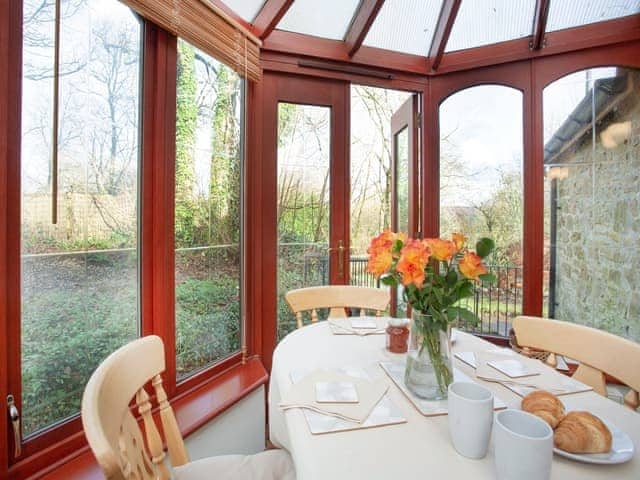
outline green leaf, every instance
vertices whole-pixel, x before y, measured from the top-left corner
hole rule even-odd
[[[381,281],[384,285],[391,286],[396,286],[397,284],[397,280],[395,276],[391,275],[388,275],[381,277]]]
[[[399,254],[403,246],[403,242],[401,240],[397,239],[394,242],[393,247],[392,249],[393,253]]]
[[[483,283],[492,284],[496,282],[496,276],[493,274],[487,273],[489,274],[483,274],[478,276],[478,277]]]
[[[472,312],[465,308],[459,307],[450,307],[449,311],[450,310],[455,310],[456,314],[466,322],[475,325],[479,323],[479,318]]]
[[[447,273],[446,278],[446,282],[449,287],[453,287],[456,283],[458,279],[458,276],[455,270],[451,270]]]
[[[492,239],[485,237],[479,239],[476,245],[476,253],[482,258],[487,257],[495,248],[495,243]]]
[[[466,280],[459,286],[458,291],[458,297],[461,298],[466,298],[470,297],[474,295],[474,287],[473,285],[470,281]]]

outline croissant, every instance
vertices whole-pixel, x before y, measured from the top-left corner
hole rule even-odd
[[[558,426],[554,434],[554,443],[556,447],[571,453],[605,453],[611,451],[612,441],[612,437],[611,433],[605,424],[597,417],[587,412],[575,412],[568,413]]]
[[[521,405],[521,409],[537,416],[545,421],[550,425],[554,430],[564,417],[564,406],[560,400],[555,395],[543,390],[538,390],[529,394],[523,398]]]

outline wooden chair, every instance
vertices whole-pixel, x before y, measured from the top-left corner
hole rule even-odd
[[[378,317],[388,307],[390,300],[390,295],[388,291],[382,289],[356,286],[320,286],[292,290],[286,293],[285,299],[292,311],[296,316],[298,329],[303,326],[303,312],[311,310],[311,322],[315,323],[318,319],[317,309],[330,309],[329,318],[348,317],[346,309],[351,308],[360,308],[360,316],[366,316],[366,310],[373,310]]]
[[[640,344],[594,328],[568,322],[535,317],[519,316],[513,320],[513,328],[519,345],[548,351],[578,361],[580,365],[572,377],[594,388],[597,393],[607,397],[605,374],[612,376],[631,388],[625,397],[625,404],[631,408],[637,409],[639,405],[640,377]]]
[[[163,480],[173,478],[177,480],[208,479],[252,479],[273,480],[280,479],[295,480],[295,475],[290,457],[284,450],[272,450],[251,456],[231,455],[207,458],[189,463],[188,455],[173,412],[162,385],[161,373],[165,368],[164,345],[158,336],[148,336],[127,344],[110,355],[94,372],[85,389],[82,401],[82,421],[89,444],[107,480],[138,479],[142,480],[153,479]],[[174,475],[170,476],[161,437],[152,416],[152,407],[148,393],[144,387],[150,380],[159,406],[159,414]],[[139,413],[145,432],[144,437],[133,413]],[[135,397],[135,410],[130,407],[131,400]]]

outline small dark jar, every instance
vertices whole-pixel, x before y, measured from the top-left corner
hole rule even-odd
[[[386,329],[386,349],[393,353],[406,353],[408,348],[409,328],[409,319],[397,319],[395,318],[390,320],[388,327]]]

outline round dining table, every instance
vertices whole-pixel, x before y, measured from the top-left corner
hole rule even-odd
[[[296,469],[297,480],[350,480],[475,479],[495,479],[493,439],[485,458],[478,460],[469,459],[458,454],[451,443],[446,416],[423,416],[380,366],[380,361],[404,361],[404,355],[389,353],[385,347],[385,335],[334,335],[326,321],[309,325],[292,332],[281,341],[274,352],[268,395],[270,441],[291,453]],[[279,410],[278,404],[292,386],[292,372],[339,369],[362,368],[370,378],[389,382],[388,397],[406,419],[406,423],[320,434],[311,433],[304,414],[300,409]],[[636,453],[630,461],[615,465],[599,465],[583,463],[554,455],[551,478],[566,480],[640,479],[640,414],[591,391],[560,396],[567,409],[588,411],[603,418],[624,430],[634,442]],[[519,409],[521,398],[506,387],[474,378],[474,368],[454,357],[454,366],[471,378],[490,389],[510,408]],[[472,334],[457,332],[453,352],[481,352],[496,347]],[[541,368],[551,368],[540,363]],[[563,375],[555,370],[553,375]]]

